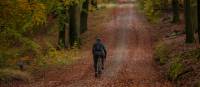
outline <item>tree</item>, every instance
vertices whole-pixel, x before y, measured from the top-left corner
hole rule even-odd
[[[76,44],[80,45],[80,5],[77,3],[72,4],[69,8],[69,39],[70,45],[71,47],[75,45]]]
[[[177,0],[172,0],[173,14],[173,21],[171,22],[175,23],[179,22],[180,18],[179,17],[179,1]]]
[[[81,13],[81,33],[83,33],[88,30],[87,23],[88,25],[87,21],[88,23],[88,12],[89,4],[89,0],[85,0],[83,3]]]
[[[198,20],[198,31],[199,43],[200,41],[200,0],[197,0],[197,6],[198,16],[197,14]]]
[[[184,5],[185,3],[184,7],[185,5],[185,27],[186,39],[186,43],[193,43],[194,41],[194,35],[191,22],[191,8],[190,4],[191,6],[191,1],[189,0],[184,0]]]
[[[66,36],[67,35],[66,32],[66,20],[67,22],[66,17],[67,16],[66,13],[67,15],[65,7],[63,5],[63,8],[60,12],[58,16],[58,21],[59,19],[58,23],[59,21],[59,36],[58,43],[60,48],[66,48],[68,47],[67,43],[68,45]]]

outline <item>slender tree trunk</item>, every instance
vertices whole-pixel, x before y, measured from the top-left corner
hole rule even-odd
[[[197,18],[198,16],[198,32],[199,42],[200,44],[200,0],[197,0],[197,5],[198,13]]]
[[[172,0],[173,14],[173,21],[171,22],[175,23],[179,22],[180,18],[179,17],[179,1],[177,0]]]
[[[65,24],[60,24],[59,27],[60,27],[59,30],[59,37],[58,41],[59,39],[58,43],[60,48],[65,48],[66,47],[65,44],[66,46],[65,39],[65,31],[66,33],[65,28]]]
[[[79,48],[80,42],[80,6],[77,4],[75,4],[69,7],[69,39],[70,45],[72,48],[75,44],[78,45]]]
[[[89,4],[89,0],[85,0],[83,3],[81,13],[81,33],[83,33],[88,30],[88,26],[87,28],[88,22],[88,10]]]
[[[189,0],[184,0],[185,8],[185,25],[186,39],[186,43],[193,43],[194,41],[194,33],[192,28],[191,19],[191,8],[190,4],[191,6],[191,1]]]
[[[66,11],[64,8],[62,11],[61,9],[59,16],[58,14],[59,24],[59,33],[58,42],[59,48],[67,48],[68,46],[68,41],[66,40],[68,40],[66,36],[67,36],[66,31],[66,20],[65,16],[67,16]]]

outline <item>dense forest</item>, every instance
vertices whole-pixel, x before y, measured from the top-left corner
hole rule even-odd
[[[56,85],[58,80],[58,86],[67,87],[80,87],[84,86],[89,87],[108,87],[112,86],[117,87],[131,86],[142,87],[156,86],[165,87],[200,87],[200,32],[200,19],[199,0],[0,0],[0,87],[56,87]],[[92,56],[92,45],[96,37],[100,37],[107,46],[108,54],[107,62],[105,72],[101,79],[97,81],[90,77],[93,70],[91,68],[93,63]],[[45,82],[37,86],[40,80]],[[48,83],[53,81],[56,82],[54,85]],[[151,83],[146,85],[140,82]],[[104,82],[108,80],[108,84]],[[28,84],[34,85],[32,86],[26,84]]]
[[[0,27],[1,25],[0,32],[0,57],[1,77],[0,75],[2,81],[7,81],[7,79],[12,79],[12,76],[7,78],[6,73],[14,74],[14,76],[20,74],[18,78],[28,78],[26,73],[21,72],[16,69],[24,70],[33,72],[36,69],[53,65],[62,65],[70,63],[70,58],[75,56],[77,53],[77,49],[81,47],[81,34],[87,31],[87,20],[89,11],[91,12],[95,10],[97,6],[97,1],[95,0],[91,1],[87,0],[0,0]],[[17,74],[14,72],[20,72]]]
[[[155,46],[155,50],[154,55],[155,55],[155,59],[160,66],[161,71],[166,77],[169,80],[176,84],[176,86],[181,87],[199,87],[199,63],[199,46],[200,36],[199,32],[200,30],[199,17],[200,13],[199,6],[199,0],[149,0],[145,0],[143,1],[139,1],[139,7],[143,10],[149,21],[156,24],[157,28],[153,31],[156,37],[158,41]]]

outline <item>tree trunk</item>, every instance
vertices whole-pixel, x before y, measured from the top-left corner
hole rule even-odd
[[[87,28],[88,22],[88,10],[89,4],[89,0],[85,0],[83,3],[81,13],[81,33],[83,33],[88,30],[88,26]]]
[[[197,18],[198,16],[198,32],[199,42],[200,44],[200,0],[197,0],[197,5],[198,13]]]
[[[179,1],[177,0],[172,0],[173,14],[173,21],[171,22],[175,23],[179,22],[180,18],[179,17]]]
[[[69,7],[69,38],[70,46],[72,47],[76,45],[78,45],[79,48],[80,42],[80,8],[78,4],[75,4]]]
[[[186,43],[193,43],[194,41],[194,35],[191,22],[191,8],[190,4],[191,6],[191,1],[189,0],[184,0],[184,5],[185,3],[184,7],[185,5],[185,25],[186,39]]]
[[[66,20],[65,16],[67,16],[66,11],[64,8],[62,11],[61,9],[59,16],[58,14],[59,24],[59,33],[58,42],[59,48],[67,48],[69,43],[68,40],[69,39],[65,36],[69,35],[67,33],[66,26],[67,28],[66,24]]]
[[[66,33],[65,28],[65,24],[60,24],[59,27],[60,27],[59,30],[59,37],[58,41],[59,39],[58,43],[60,48],[65,48],[66,47],[65,38],[65,31]]]

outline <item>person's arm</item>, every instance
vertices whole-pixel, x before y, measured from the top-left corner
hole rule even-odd
[[[93,45],[92,50],[93,56],[95,51],[95,49],[94,51],[95,45]]]
[[[103,44],[103,49],[105,53],[105,59],[107,57],[107,53],[106,48]]]

